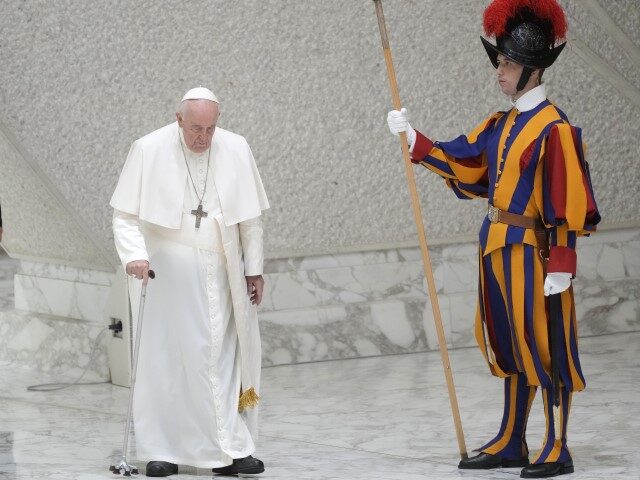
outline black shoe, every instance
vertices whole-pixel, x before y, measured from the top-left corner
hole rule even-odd
[[[224,467],[216,468],[212,469],[213,473],[221,475],[250,474],[258,474],[263,473],[265,469],[262,461],[251,456],[240,459],[234,459],[232,464]]]
[[[532,464],[522,469],[520,477],[525,478],[543,478],[572,473],[574,472],[574,468],[572,460],[569,460],[565,462],[554,462],[538,464]]]
[[[529,463],[528,457],[522,457],[513,459],[503,458],[499,456],[481,452],[480,454],[460,461],[458,467],[460,469],[490,469],[502,467],[506,468],[521,467],[526,467]]]
[[[165,477],[174,474],[178,473],[178,465],[172,463],[161,461],[150,461],[146,467],[146,477]]]

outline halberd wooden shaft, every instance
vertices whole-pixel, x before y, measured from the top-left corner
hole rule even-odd
[[[457,438],[461,458],[466,459],[467,453],[453,378],[435,285],[419,198],[416,185],[416,181],[405,131],[399,134],[405,168],[406,178],[410,194],[414,219],[416,225],[423,262],[424,272],[428,287],[438,339],[441,356]],[[393,107],[397,110],[401,110],[401,104],[393,62],[381,0],[374,0],[391,92]]]

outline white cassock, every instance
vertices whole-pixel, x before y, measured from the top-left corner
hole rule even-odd
[[[260,213],[269,206],[250,148],[244,138],[217,127],[212,140],[209,172],[207,176],[208,151],[197,155],[184,146],[179,126],[175,122],[134,142],[111,201],[115,242],[123,265],[134,260],[148,260],[158,276],[148,283],[133,410],[138,460],[155,460],[206,468],[225,466],[254,452],[257,429],[257,396],[259,392],[261,351],[256,309],[250,304],[244,276],[262,274],[263,255]],[[190,213],[198,207],[199,200],[188,174],[189,170],[200,196],[207,185],[202,205],[208,216],[201,219],[200,228],[195,228],[196,217]]]

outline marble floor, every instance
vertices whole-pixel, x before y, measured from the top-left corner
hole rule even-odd
[[[519,469],[478,472],[459,471],[456,467],[459,456],[438,352],[424,353],[264,368],[262,423],[257,455],[266,462],[267,471],[259,478],[272,480],[377,479],[518,479]],[[0,364],[0,479],[114,479],[107,467],[119,458],[128,390],[108,384],[76,387],[56,392],[27,392],[27,385],[61,380],[11,364]],[[587,338],[581,342],[583,364],[588,380],[588,390],[575,396],[570,428],[570,443],[577,472],[562,478],[599,479],[640,479],[640,399],[640,332]],[[450,352],[468,450],[473,449],[495,432],[501,409],[501,383],[487,374],[477,349],[461,349]],[[527,435],[531,449],[539,445],[544,427],[539,399],[535,401]],[[184,467],[174,479],[212,478],[210,472]]]

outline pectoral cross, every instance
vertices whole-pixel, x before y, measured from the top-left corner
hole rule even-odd
[[[206,217],[208,216],[208,212],[203,211],[203,209],[202,204],[199,204],[197,209],[195,210],[191,210],[191,214],[195,216],[196,218],[195,227],[197,230],[200,226],[201,220],[202,217]]]

